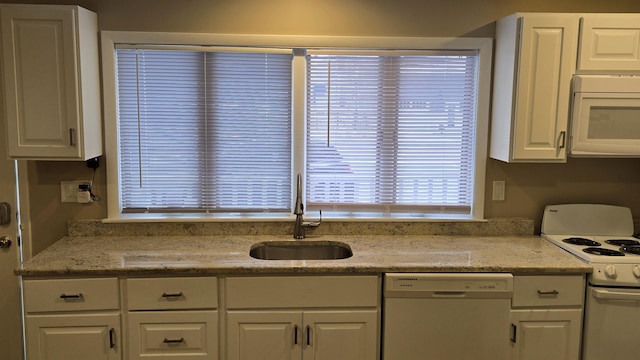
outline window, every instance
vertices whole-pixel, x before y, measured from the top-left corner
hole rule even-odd
[[[216,52],[133,48],[116,49],[117,64],[119,143],[121,207],[123,212],[234,212],[289,211],[291,188],[291,53]]]
[[[326,216],[482,219],[488,114],[491,39],[320,38],[310,37],[170,34],[102,32],[103,52],[106,142],[109,191],[109,218],[185,217],[200,213],[215,217],[291,217],[295,174],[304,173],[306,209],[322,209]]]
[[[361,54],[354,52],[348,53],[311,52],[307,57],[308,66],[307,81],[308,98],[307,109],[307,204],[309,208],[328,208],[353,211],[374,210],[384,213],[420,211],[468,214],[471,208],[473,189],[474,143],[477,57],[475,53],[443,52],[418,53],[414,52],[383,51]]]

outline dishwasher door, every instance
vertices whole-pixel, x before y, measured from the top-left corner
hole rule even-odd
[[[454,274],[403,274],[385,274],[384,296],[383,360],[501,360],[509,358],[510,350],[510,308],[513,291],[513,278],[511,274],[470,274],[466,273]]]

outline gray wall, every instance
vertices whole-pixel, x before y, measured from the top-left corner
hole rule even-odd
[[[467,36],[494,37],[495,20],[514,12],[640,12],[640,0],[540,0],[536,1],[514,0],[225,0],[85,0],[71,1],[39,0],[35,1],[17,1],[24,3],[78,4],[98,13],[100,30],[122,30],[261,34],[394,36],[419,36],[444,37]],[[640,159],[571,159],[565,164],[506,164],[489,158],[487,166],[487,179],[485,214],[486,218],[513,217],[535,218],[538,228],[544,205],[554,203],[592,202],[630,206],[636,216],[640,216]],[[30,161],[28,165],[34,254],[66,234],[67,219],[102,218],[106,216],[106,201],[86,205],[59,203],[59,182],[63,180],[88,179],[93,174],[83,163]],[[493,180],[506,180],[506,201],[491,202],[490,184]],[[105,167],[100,167],[97,174],[95,190],[105,198]],[[0,1],[9,4],[15,1]]]

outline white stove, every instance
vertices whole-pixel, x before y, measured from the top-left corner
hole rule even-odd
[[[565,204],[563,205],[551,205],[546,207],[543,215],[542,234],[544,238],[586,262],[594,265],[594,273],[589,275],[589,282],[596,285],[623,286],[640,287],[640,239],[633,237],[634,228],[632,214],[629,208],[608,205],[588,204]]]
[[[589,264],[593,264],[593,273],[587,275],[584,315],[582,360],[639,360],[640,342],[631,340],[633,335],[638,333],[640,321],[640,239],[633,237],[634,227],[630,209],[616,206],[589,204],[548,205],[543,213],[542,236],[549,241]]]

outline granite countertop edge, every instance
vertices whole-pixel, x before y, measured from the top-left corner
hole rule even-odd
[[[171,276],[297,274],[376,274],[392,272],[498,272],[520,274],[582,274],[592,272],[592,267],[538,236],[390,235],[357,236],[341,235],[327,235],[311,236],[303,240],[294,240],[283,236],[269,235],[242,235],[238,236],[95,236],[65,237],[24,263],[21,268],[15,270],[15,274],[25,277]],[[283,241],[340,241],[349,244],[354,254],[351,258],[336,260],[264,260],[254,259],[249,256],[249,250],[253,244],[265,241]]]

